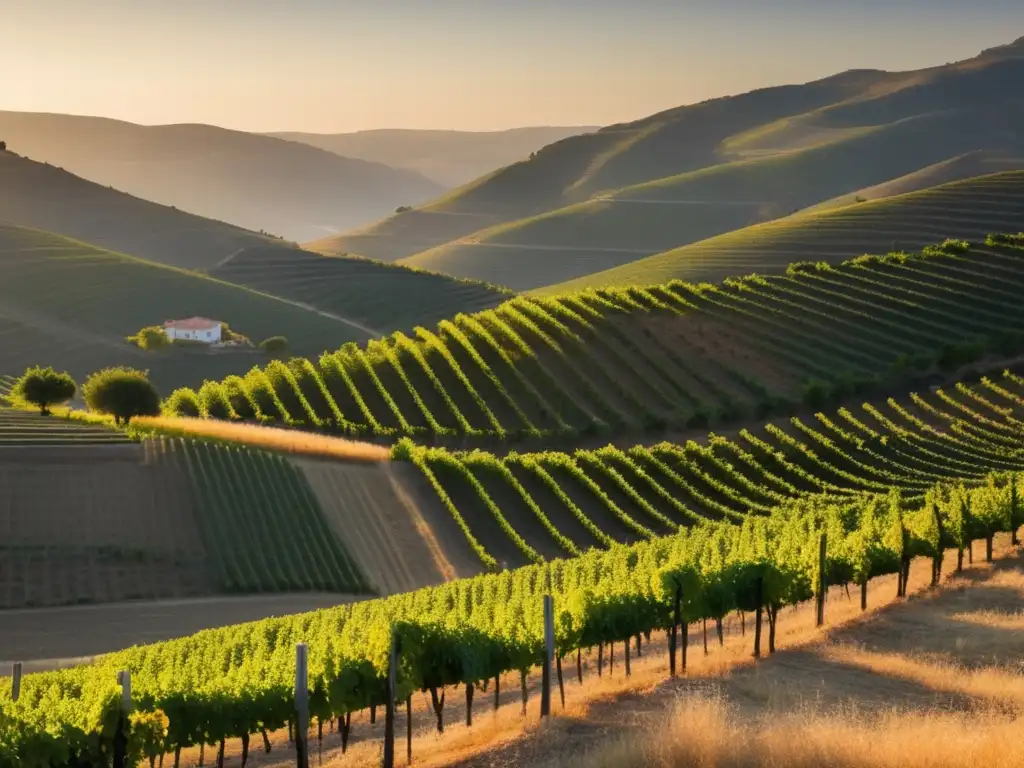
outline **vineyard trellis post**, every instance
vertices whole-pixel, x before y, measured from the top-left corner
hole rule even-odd
[[[309,711],[308,682],[308,644],[299,642],[296,646],[295,687],[296,723],[294,736],[296,752],[296,768],[309,768],[308,739]]]
[[[113,768],[127,768],[128,724],[128,717],[131,707],[131,682],[130,671],[122,670],[117,673],[117,680],[121,688],[121,699],[119,705],[118,720],[113,742],[113,753],[112,762]]]
[[[399,647],[399,640],[397,634],[393,630],[391,638],[388,664],[384,743],[382,764],[384,768],[393,768],[395,761],[395,706],[397,690],[397,671]],[[411,722],[411,711],[407,713],[407,717]],[[411,756],[411,742],[409,748]]]
[[[11,699],[16,702],[19,698],[20,692],[22,673],[22,662],[14,662],[12,670]]]
[[[545,640],[544,659],[542,677],[541,716],[546,717],[550,716],[551,702],[551,671],[554,653],[554,613],[553,596],[545,595],[543,599],[544,629]]]
[[[819,540],[818,567],[818,579],[816,599],[816,627],[822,627],[824,623],[825,594],[827,589],[826,568],[826,560],[827,538],[826,533],[822,530]]]

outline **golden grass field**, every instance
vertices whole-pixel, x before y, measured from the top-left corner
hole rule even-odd
[[[1022,765],[1015,739],[1024,724],[1024,556],[1005,539],[992,565],[977,560],[936,589],[927,588],[931,568],[921,559],[912,567],[909,599],[896,601],[894,576],[872,580],[867,614],[837,586],[829,592],[824,630],[815,629],[811,604],[780,612],[776,653],[755,663],[750,657],[752,616],[745,616],[745,633],[735,615],[725,622],[722,646],[709,625],[707,655],[703,654],[701,626],[690,625],[688,673],[675,681],[669,680],[665,639],[654,635],[625,677],[619,645],[614,670],[596,677],[596,653],[583,655],[584,684],[577,683],[572,663],[566,658],[564,708],[555,689],[550,723],[539,719],[539,670],[530,673],[528,714],[522,717],[518,676],[502,678],[500,709],[492,711],[493,690],[476,692],[473,728],[465,727],[462,690],[448,692],[445,734],[437,735],[427,695],[413,696],[413,765],[428,767],[491,768],[517,767],[626,768],[682,766],[709,768],[773,768],[822,766],[840,768],[936,768],[981,764],[997,768]],[[380,712],[374,725],[363,712],[354,717],[348,753],[342,756],[339,735],[326,727],[322,746],[311,736],[312,759],[326,768],[379,766],[384,713]],[[249,766],[278,768],[295,765],[285,732],[272,735],[273,752],[250,755]],[[398,765],[405,765],[405,708],[396,715]],[[238,745],[229,745],[224,766],[239,767]],[[197,765],[198,749],[183,754],[182,766]],[[955,566],[955,552],[943,568],[948,574]]]

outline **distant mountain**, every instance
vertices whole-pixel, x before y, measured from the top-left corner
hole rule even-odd
[[[544,126],[485,132],[390,129],[360,131],[352,133],[326,134],[286,132],[268,134],[278,138],[305,143],[343,156],[381,163],[393,167],[413,170],[446,187],[457,187],[496,169],[528,158],[536,150],[567,137],[597,130],[596,126],[548,127]]]
[[[758,223],[933,169],[974,152],[1004,158],[1008,168],[1024,154],[1024,38],[965,61],[912,72],[850,71],[810,83],[769,88],[683,107],[551,144],[529,159],[502,168],[435,200],[373,224],[308,244],[324,254],[356,253],[525,290],[577,278]]]
[[[262,230],[299,242],[365,224],[393,212],[398,207],[418,204],[442,192],[442,186],[413,171],[345,157],[305,144],[206,125],[143,126],[105,118],[35,113],[0,112],[0,135],[11,151],[59,166],[85,178],[163,204],[258,231]]]

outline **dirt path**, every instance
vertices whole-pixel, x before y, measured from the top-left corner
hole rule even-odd
[[[187,635],[205,629],[332,606],[362,598],[342,594],[311,593],[200,598],[146,602],[130,602],[99,605],[5,611],[0,613],[0,674],[9,674],[11,660],[25,661],[25,671],[36,671],[66,665],[72,660],[122,649],[132,645],[159,641]]]

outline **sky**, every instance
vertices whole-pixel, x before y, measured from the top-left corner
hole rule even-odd
[[[0,109],[100,115],[146,124],[198,122],[251,131],[295,130],[328,133],[383,128],[494,130],[527,125],[604,125],[638,118],[675,106],[770,85],[804,82],[851,68],[912,69],[970,57],[985,49],[1024,36],[1024,2],[1017,0],[478,0],[23,0],[0,0]]]

